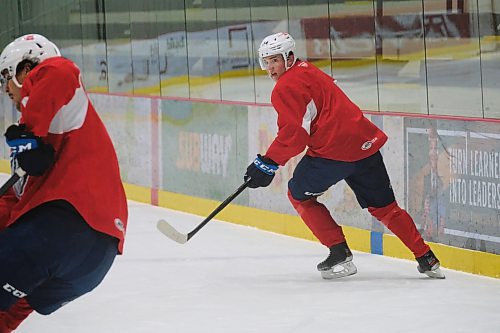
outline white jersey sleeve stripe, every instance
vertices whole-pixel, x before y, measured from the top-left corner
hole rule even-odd
[[[75,91],[75,93],[72,99],[58,111],[52,120],[49,129],[49,133],[56,134],[62,134],[82,127],[87,113],[89,101],[88,97],[81,84]]]
[[[310,136],[311,125],[312,121],[316,118],[317,114],[317,109],[313,99],[311,99],[307,106],[306,111],[304,115],[302,123],[302,126],[306,131]]]

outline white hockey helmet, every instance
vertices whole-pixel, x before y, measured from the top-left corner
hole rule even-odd
[[[291,52],[295,52],[295,42],[293,38],[288,33],[284,32],[280,32],[272,35],[267,36],[262,42],[258,50],[259,58],[259,62],[262,70],[267,70],[267,61],[263,58],[270,56],[280,54],[282,55],[285,62],[285,67],[287,71],[296,61],[296,57],[294,57],[294,60],[291,66],[287,66],[287,60]]]
[[[38,34],[27,34],[16,39],[5,47],[0,56],[0,71],[3,75],[7,74],[11,76],[15,76],[16,67],[23,59],[36,59],[40,62],[48,58],[62,55],[56,45],[43,36]]]

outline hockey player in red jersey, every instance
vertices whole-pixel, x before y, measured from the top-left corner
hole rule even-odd
[[[42,35],[31,34],[20,37],[5,47],[0,57],[0,70],[4,80],[4,90],[11,98],[21,113],[19,124],[11,125],[4,135],[11,150],[11,171],[22,170],[27,173],[0,200],[0,287],[0,333],[12,332],[33,310],[46,315],[95,288],[107,274],[117,254],[122,253],[128,215],[126,198],[120,177],[117,157],[108,133],[85,92],[78,67],[71,61],[60,56],[59,49]]]
[[[354,192],[361,207],[366,209],[397,236],[413,253],[418,263],[418,271],[434,278],[444,278],[439,261],[422,238],[409,214],[397,204],[380,151],[388,137],[363,115],[362,111],[352,102],[334,82],[332,78],[310,63],[297,59],[294,53],[295,41],[288,33],[278,33],[265,37],[258,50],[260,65],[276,83],[271,96],[271,101],[278,115],[278,134],[264,155],[260,155],[248,166],[244,179],[251,178],[249,188],[265,187],[270,184],[278,167],[307,148],[306,154],[298,164],[288,185],[288,196],[293,206],[311,231],[330,251],[329,256],[317,266],[323,278],[330,279],[356,274],[357,269],[352,260],[352,255],[342,230],[325,206],[317,201],[317,197],[339,181],[344,180]]]

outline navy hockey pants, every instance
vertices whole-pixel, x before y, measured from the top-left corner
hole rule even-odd
[[[49,314],[55,311],[65,304],[94,289],[101,282],[111,266],[117,254],[118,239],[96,231],[89,226],[75,209],[66,201],[59,200],[46,203],[35,208],[21,217],[11,226],[0,232],[0,311],[5,311],[20,298],[25,298],[34,310],[41,314]]]
[[[293,177],[289,182],[289,189],[292,196],[295,200],[304,201],[319,196],[335,184],[344,179],[356,196],[358,202],[362,208],[375,207],[384,207],[396,200],[394,195],[381,153],[378,152],[371,156],[356,162],[345,162],[309,156],[305,155],[298,164],[294,172]]]

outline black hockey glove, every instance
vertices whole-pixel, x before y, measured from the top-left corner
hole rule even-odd
[[[252,188],[267,187],[272,181],[278,168],[278,164],[271,159],[264,156],[258,154],[256,158],[248,167],[244,176],[244,180],[246,181],[251,177],[248,187]]]
[[[55,152],[52,146],[43,142],[41,138],[36,136],[31,132],[27,131],[25,125],[21,124],[22,125],[10,125],[5,134],[6,141],[11,149],[11,158],[17,160],[18,164],[28,175],[35,176],[41,176],[54,162],[54,158]]]

